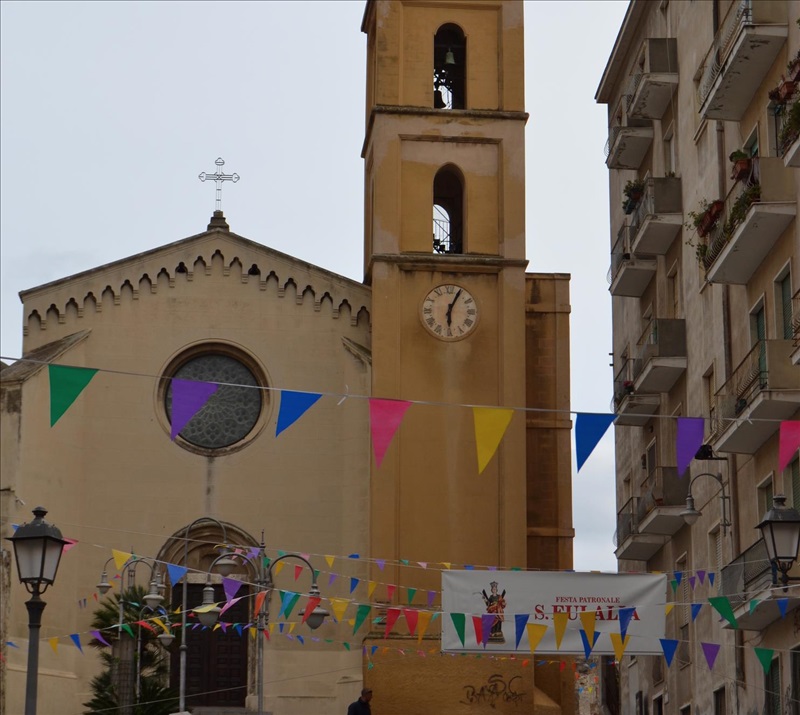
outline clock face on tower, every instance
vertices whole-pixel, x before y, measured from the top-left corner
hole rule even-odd
[[[420,312],[420,317],[424,326],[437,338],[450,341],[462,339],[471,333],[476,327],[479,315],[477,303],[471,294],[464,288],[455,284],[442,284],[431,290],[422,301]]]

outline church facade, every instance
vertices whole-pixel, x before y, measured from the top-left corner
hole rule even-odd
[[[88,642],[97,581],[114,550],[147,558],[165,579],[173,621],[180,619],[182,588],[168,582],[167,564],[188,568],[189,609],[200,604],[202,586],[210,579],[222,603],[223,577],[209,571],[222,543],[250,554],[263,542],[270,559],[295,552],[312,565],[275,571],[261,676],[249,609],[209,635],[187,628],[186,707],[256,707],[259,682],[264,690],[264,709],[277,715],[342,712],[367,683],[380,713],[473,712],[467,693],[497,677],[513,685],[514,696],[495,702],[497,711],[574,712],[573,673],[553,665],[523,667],[522,660],[439,656],[440,572],[448,568],[487,568],[487,591],[495,568],[563,569],[572,567],[572,541],[569,394],[569,275],[528,273],[525,252],[523,13],[522,2],[367,2],[362,28],[367,36],[364,281],[355,282],[236,234],[217,211],[204,232],[24,292],[24,357],[0,373],[2,396],[2,536],[40,503],[75,546],[64,554],[57,582],[47,593],[42,638],[61,647],[40,649],[39,712],[81,712],[99,661],[88,647],[83,654],[69,642],[73,633]],[[23,710],[27,634],[24,595],[3,545],[1,703],[9,713]],[[49,364],[97,370],[86,389],[51,427]],[[478,474],[472,405],[514,410],[499,446]],[[369,397],[410,404],[381,461],[372,453]],[[217,390],[177,435],[172,435],[174,380],[215,382]],[[283,595],[311,591],[312,569],[330,617],[313,633],[302,622],[303,610],[285,614]],[[289,427],[277,423],[288,392],[322,396]],[[387,628],[387,612],[400,608],[432,614],[423,634],[402,617]],[[252,573],[241,569],[240,604],[250,604],[257,592]],[[177,638],[171,663],[171,681],[177,687],[180,663]],[[148,570],[140,569],[136,581],[146,586]]]

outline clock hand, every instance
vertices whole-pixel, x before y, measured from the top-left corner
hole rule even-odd
[[[452,312],[453,308],[459,297],[462,292],[462,289],[459,289],[451,303],[449,305],[446,313],[447,323],[449,327],[451,325],[452,317]]]

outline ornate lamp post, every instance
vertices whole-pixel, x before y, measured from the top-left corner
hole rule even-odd
[[[37,705],[39,641],[42,614],[46,604],[39,596],[54,583],[65,541],[59,529],[44,520],[47,510],[40,506],[33,510],[34,520],[20,526],[11,538],[15,554],[19,579],[32,596],[26,603],[29,619],[29,644],[27,670],[25,708],[25,715],[36,715]]]
[[[299,554],[286,554],[275,559],[267,566],[262,532],[262,541],[256,554],[231,553],[223,554],[212,562],[209,571],[216,567],[220,571],[228,571],[223,575],[228,575],[233,571],[230,562],[238,559],[253,572],[258,591],[265,593],[255,614],[257,629],[257,714],[263,715],[264,684],[263,679],[264,649],[264,631],[268,628],[270,595],[273,588],[273,570],[278,563],[286,559],[294,559],[302,562],[311,574],[312,582],[309,597],[320,598],[320,592],[316,580],[316,573],[309,561]],[[318,603],[305,621],[312,630],[317,629],[328,615],[328,611],[321,607]],[[209,627],[215,624],[221,608],[202,608],[195,609],[201,622]],[[213,604],[213,591],[209,581],[204,591],[204,607],[209,596],[209,604]]]
[[[717,481],[721,488],[720,500],[721,502],[721,518],[720,525],[724,534],[731,525],[728,515],[728,506],[729,498],[721,474],[705,473],[701,473],[692,478],[689,483],[686,500],[686,508],[679,513],[686,523],[691,526],[698,520],[702,513],[695,508],[694,499],[691,492],[693,483],[700,477],[710,477]]]
[[[141,681],[142,659],[142,626],[139,622],[137,633],[136,662],[137,660],[135,699],[137,706],[141,698]],[[158,613],[164,616],[166,623],[166,627],[170,628],[170,622],[167,612],[164,608],[159,606],[155,608],[145,605],[139,610],[139,621],[141,621],[144,614],[148,612],[153,613]],[[169,647],[174,640],[174,636],[168,629],[157,635],[156,638],[165,649]]]
[[[797,559],[800,546],[800,514],[796,509],[785,506],[786,496],[776,494],[773,498],[773,507],[763,516],[762,521],[755,527],[761,530],[772,567],[773,586],[778,584],[777,572],[781,572],[781,582],[784,592],[788,590],[789,583],[800,579],[789,577],[788,573]]]

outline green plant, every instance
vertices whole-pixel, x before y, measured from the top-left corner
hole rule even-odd
[[[732,205],[727,219],[723,227],[723,235],[730,237],[746,216],[751,204],[760,200],[761,192],[760,184],[756,183],[747,187],[737,198]]]
[[[777,144],[780,149],[781,153],[784,153],[800,134],[800,100],[794,102],[788,110],[777,138]]]
[[[686,229],[696,229],[700,227],[710,207],[710,205],[707,199],[703,198],[701,200],[697,211],[689,211],[687,215],[689,220],[685,224]]]
[[[750,158],[749,154],[744,151],[740,149],[733,151],[729,156],[729,160],[732,162],[748,159]]]
[[[645,188],[645,182],[641,179],[634,180],[628,180],[623,189],[623,194],[629,199],[636,196],[641,196]]]

